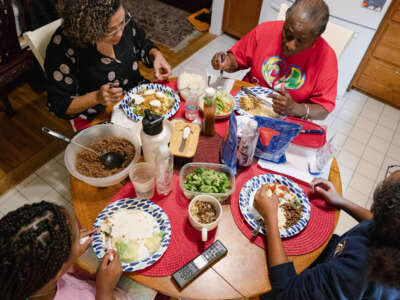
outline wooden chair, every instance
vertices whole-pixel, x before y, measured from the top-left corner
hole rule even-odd
[[[15,113],[15,112],[8,98],[9,89],[9,85],[33,66],[34,62],[32,53],[29,50],[21,49],[16,30],[15,19],[13,11],[9,0],[4,1],[0,1],[0,21],[1,25],[0,36],[0,98],[4,105],[7,116],[12,117]]]
[[[354,36],[354,32],[348,29],[342,27],[331,22],[328,22],[326,29],[322,36],[328,43],[336,53],[338,60],[342,53],[353,37]],[[286,12],[289,7],[286,3],[281,4],[279,14],[278,12],[277,20],[285,20],[286,16]]]

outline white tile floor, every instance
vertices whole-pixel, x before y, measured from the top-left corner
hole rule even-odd
[[[328,137],[335,135],[335,141],[338,151],[336,155],[341,172],[344,196],[366,207],[372,205],[371,194],[378,182],[382,179],[387,165],[395,163],[400,164],[400,110],[391,107],[353,90],[342,99],[338,100],[335,110],[329,115],[327,119],[318,123],[328,126]],[[65,205],[72,210],[71,196],[69,190],[69,177],[63,161],[63,153],[62,153],[35,172],[16,187],[0,198],[0,216],[24,204],[39,201],[43,199]],[[196,68],[200,70],[206,70],[211,73],[215,72],[210,65],[210,61],[215,52],[228,50],[237,40],[223,34],[173,69],[173,76],[177,76],[184,67]],[[341,234],[358,223],[343,211],[335,233]],[[233,74],[225,74],[235,79],[242,79],[246,71]]]

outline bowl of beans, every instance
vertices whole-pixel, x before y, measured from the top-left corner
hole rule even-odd
[[[130,130],[114,124],[109,123],[96,125],[83,130],[73,137],[72,142],[67,146],[64,158],[66,167],[71,174],[78,179],[85,182],[90,185],[100,187],[110,186],[118,183],[125,179],[128,175],[129,169],[136,163],[139,158],[141,149],[137,136]],[[103,165],[98,155],[91,151],[87,150],[75,145],[73,142],[76,142],[91,149],[100,154],[111,152],[117,152],[124,156],[124,162],[120,168],[110,169]]]

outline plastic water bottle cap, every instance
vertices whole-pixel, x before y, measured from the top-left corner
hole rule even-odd
[[[215,95],[215,89],[211,87],[207,87],[209,88],[206,88],[205,93],[206,97],[214,97]]]

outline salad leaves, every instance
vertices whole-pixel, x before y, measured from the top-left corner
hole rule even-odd
[[[224,91],[218,90],[216,93],[215,97],[216,107],[216,116],[223,115],[230,113],[232,110],[232,105],[229,99],[228,94]]]
[[[196,168],[194,172],[187,175],[184,184],[185,189],[189,191],[207,193],[228,193],[231,187],[231,183],[228,178],[228,177],[225,173],[203,168]]]
[[[142,243],[137,241],[127,240],[122,238],[118,238],[115,243],[116,249],[120,256],[121,261],[128,263],[138,261],[140,257],[140,248],[143,247]],[[163,235],[162,231],[158,232],[153,232],[152,237],[144,239],[144,247],[146,247],[150,255],[154,254],[160,247]]]

